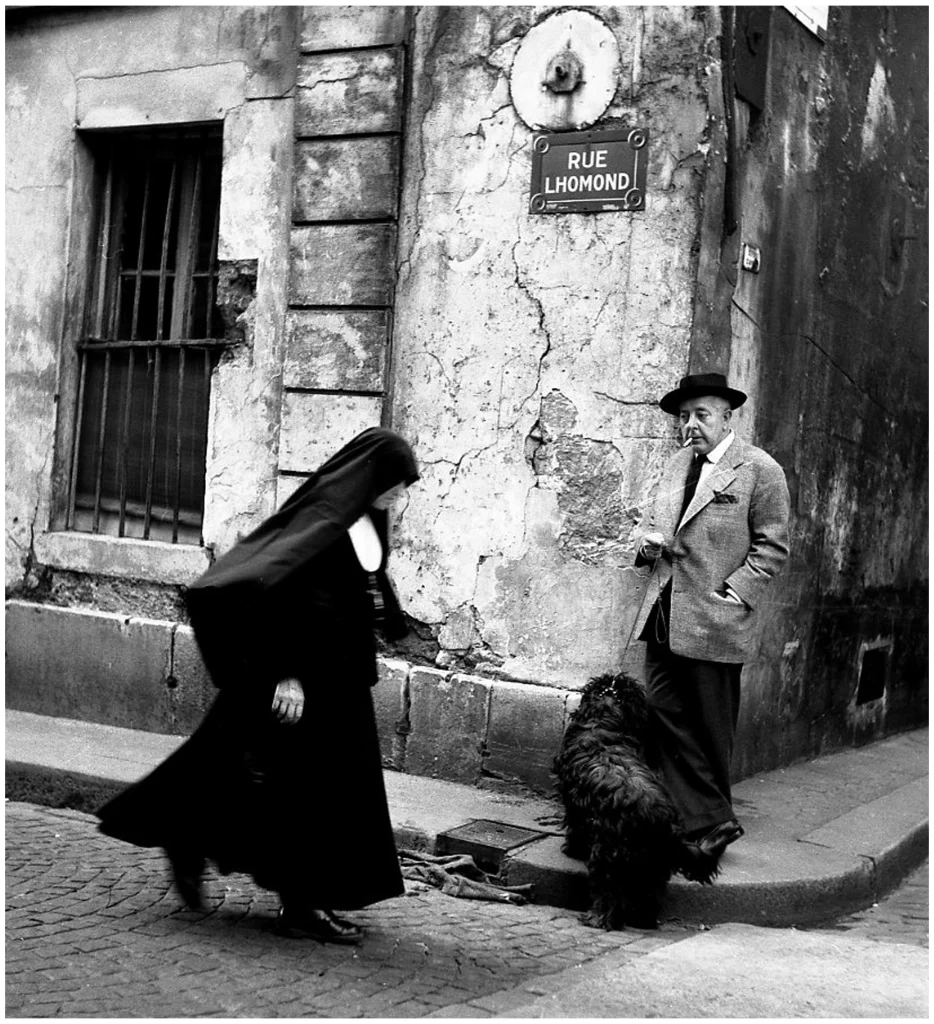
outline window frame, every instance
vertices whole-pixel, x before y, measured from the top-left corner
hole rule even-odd
[[[176,421],[176,492],[171,547],[187,545],[178,528],[185,515],[177,480],[182,461],[180,433],[185,352],[205,360],[199,372],[204,388],[204,442],[208,442],[211,381],[218,357],[229,342],[212,324],[218,282],[209,275],[218,271],[221,194],[218,198],[208,260],[205,338],[180,338],[193,301],[195,275],[179,262],[167,273],[166,250],[195,257],[191,233],[204,193],[198,194],[198,178],[213,145],[221,166],[216,188],[223,190],[223,122],[187,122],[160,126],[138,125],[75,132],[75,199],[70,241],[76,255],[70,259],[63,336],[62,376],[57,397],[64,393],[73,397],[67,408],[60,403],[53,485],[52,530],[145,545],[164,543],[164,529],[151,530],[154,444],[148,455],[149,469],[144,517],[127,513],[134,503],[126,501],[126,452],[130,442],[127,428],[122,435],[118,529],[100,530],[101,509],[115,500],[110,495],[101,500],[99,461],[92,530],[76,528],[78,472],[86,367],[95,352],[110,368],[112,351],[130,349],[127,374],[133,374],[133,352],[155,353],[154,377],[158,379],[160,353],[179,351],[178,394]],[[171,323],[164,337],[163,318],[158,317],[154,339],[120,340],[120,279],[135,276],[131,339],[137,334],[139,299],[144,272],[141,260],[145,239],[141,231],[134,266],[108,275],[105,261],[124,225],[121,191],[125,192],[126,180],[113,170],[137,141],[152,148],[154,158],[163,132],[178,162],[178,228],[174,245],[168,246],[167,223],[163,226],[159,275],[160,311],[168,280],[173,281]],[[207,495],[202,493],[197,546],[188,538],[187,546],[202,548]],[[105,383],[101,404],[115,415],[120,403],[107,395]],[[180,303],[174,285],[183,280],[189,290]],[[185,139],[190,136],[193,150],[201,149],[201,154],[184,155]],[[103,460],[103,434],[97,443],[97,460]],[[122,144],[127,149],[115,162],[114,155]],[[155,427],[157,408],[153,404],[151,430]],[[142,520],[143,537],[133,536]],[[64,545],[81,550],[82,544]]]

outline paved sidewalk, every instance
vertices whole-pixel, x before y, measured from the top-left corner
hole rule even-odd
[[[664,911],[666,920],[713,924],[730,921],[770,925],[804,924],[869,907],[927,858],[928,844],[928,729],[921,729],[746,780],[734,787],[735,804],[747,835],[725,852],[721,876],[713,886],[700,886],[675,877],[671,882]],[[585,867],[561,855],[557,803],[544,799],[531,799],[388,771],[384,774],[398,845],[434,850],[443,833],[478,819],[530,829],[542,836],[506,853],[501,873],[509,885],[533,883],[536,902],[563,908],[584,908],[587,900]],[[183,739],[7,710],[6,725],[7,797],[88,811],[120,787],[144,774],[176,748]]]

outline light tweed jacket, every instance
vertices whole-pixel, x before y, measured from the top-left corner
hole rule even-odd
[[[654,502],[636,538],[637,551],[646,532],[659,531],[671,539],[671,555],[657,561],[658,591],[652,585],[636,620],[633,636],[639,636],[654,603],[653,598],[672,579],[671,618],[668,637],[673,654],[701,660],[740,663],[754,655],[759,633],[759,611],[765,591],[782,568],[788,554],[789,493],[782,467],[766,452],[736,438],[697,490],[679,525],[677,520],[683,497],[683,486],[694,452],[682,449],[671,459],[660,482]],[[721,596],[727,583],[746,604],[737,604]]]

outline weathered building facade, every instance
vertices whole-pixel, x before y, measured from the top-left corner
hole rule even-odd
[[[376,697],[387,765],[462,781],[507,777],[547,790],[551,760],[576,693],[593,673],[641,665],[641,646],[629,634],[640,601],[653,597],[632,566],[631,535],[676,434],[655,401],[686,372],[720,370],[751,397],[734,419],[739,434],[771,451],[786,470],[793,501],[793,556],[774,592],[759,656],[745,668],[736,776],[915,725],[927,717],[927,9],[831,7],[825,30],[807,26],[782,7],[362,7],[22,8],[7,20],[7,706],[172,733],[190,730],[211,696],[180,601],[181,588],[277,505],[319,462],[362,428],[384,422],[411,440],[423,473],[398,521],[391,569],[413,632],[383,659]],[[606,208],[538,213],[530,191],[537,138],[548,132],[593,132],[583,150],[595,164],[602,140],[636,131],[645,188]]]

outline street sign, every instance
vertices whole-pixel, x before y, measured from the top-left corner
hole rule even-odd
[[[538,134],[533,141],[530,213],[635,211],[644,209],[648,132],[645,128]]]

